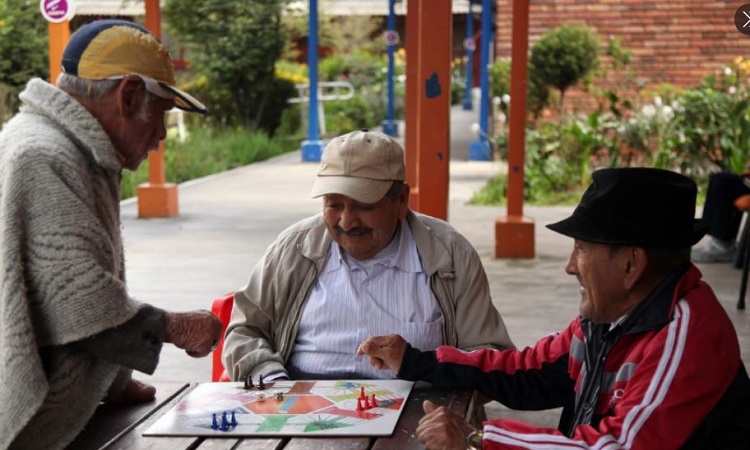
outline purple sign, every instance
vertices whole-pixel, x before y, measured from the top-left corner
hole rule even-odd
[[[40,0],[40,9],[42,14],[47,21],[54,23],[60,23],[73,17],[73,0]]]

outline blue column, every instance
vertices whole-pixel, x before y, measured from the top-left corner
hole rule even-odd
[[[308,50],[309,91],[308,136],[308,140],[303,141],[301,145],[302,149],[302,160],[308,162],[320,161],[324,143],[320,140],[319,135],[318,94],[318,4],[317,0],[309,0]]]
[[[392,37],[396,36],[395,15],[395,4],[396,0],[389,0],[389,14],[387,20],[387,36],[386,40],[388,60],[387,87],[387,114],[386,119],[382,123],[382,128],[384,133],[393,137],[398,136],[398,125],[394,118],[394,78],[395,72],[394,68],[395,50],[398,41]]]
[[[465,96],[463,104],[463,109],[469,111],[473,109],[472,91],[473,85],[473,76],[474,36],[474,18],[472,8],[474,0],[469,0],[466,24],[466,37],[464,44],[467,59],[466,64],[466,79]]]
[[[489,83],[488,68],[490,56],[490,43],[493,39],[492,32],[492,23],[494,20],[492,2],[497,0],[482,0],[482,8],[480,60],[480,85],[481,89],[479,122],[480,130],[478,140],[470,142],[469,147],[469,159],[489,161],[492,157],[489,139]]]

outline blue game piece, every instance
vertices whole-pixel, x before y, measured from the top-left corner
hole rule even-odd
[[[213,413],[213,417],[212,421],[211,428],[215,430],[219,428],[219,426],[217,422],[217,418],[216,413]]]
[[[227,419],[227,414],[225,410],[222,415],[222,417],[220,429],[223,431],[226,431],[230,428],[229,423]]]
[[[231,421],[230,423],[232,427],[237,426],[238,423],[236,419],[235,412],[236,411],[232,411],[231,416]]]

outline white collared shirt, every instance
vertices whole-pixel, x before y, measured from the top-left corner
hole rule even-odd
[[[296,339],[287,367],[292,379],[309,378],[392,378],[396,375],[390,370],[381,371],[370,366],[367,356],[355,356],[356,348],[368,337],[386,334],[400,334],[414,347],[424,351],[433,350],[443,343],[443,314],[430,287],[430,279],[423,269],[411,231],[406,221],[401,222],[397,235],[387,247],[369,260],[357,261],[334,242],[323,269],[303,310]]]

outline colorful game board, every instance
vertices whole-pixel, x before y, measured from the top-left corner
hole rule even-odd
[[[242,383],[201,383],[148,429],[143,434],[154,436],[212,436],[229,434],[239,436],[391,436],[412,388],[413,382],[398,380],[353,380],[293,381],[283,380],[250,387]]]

